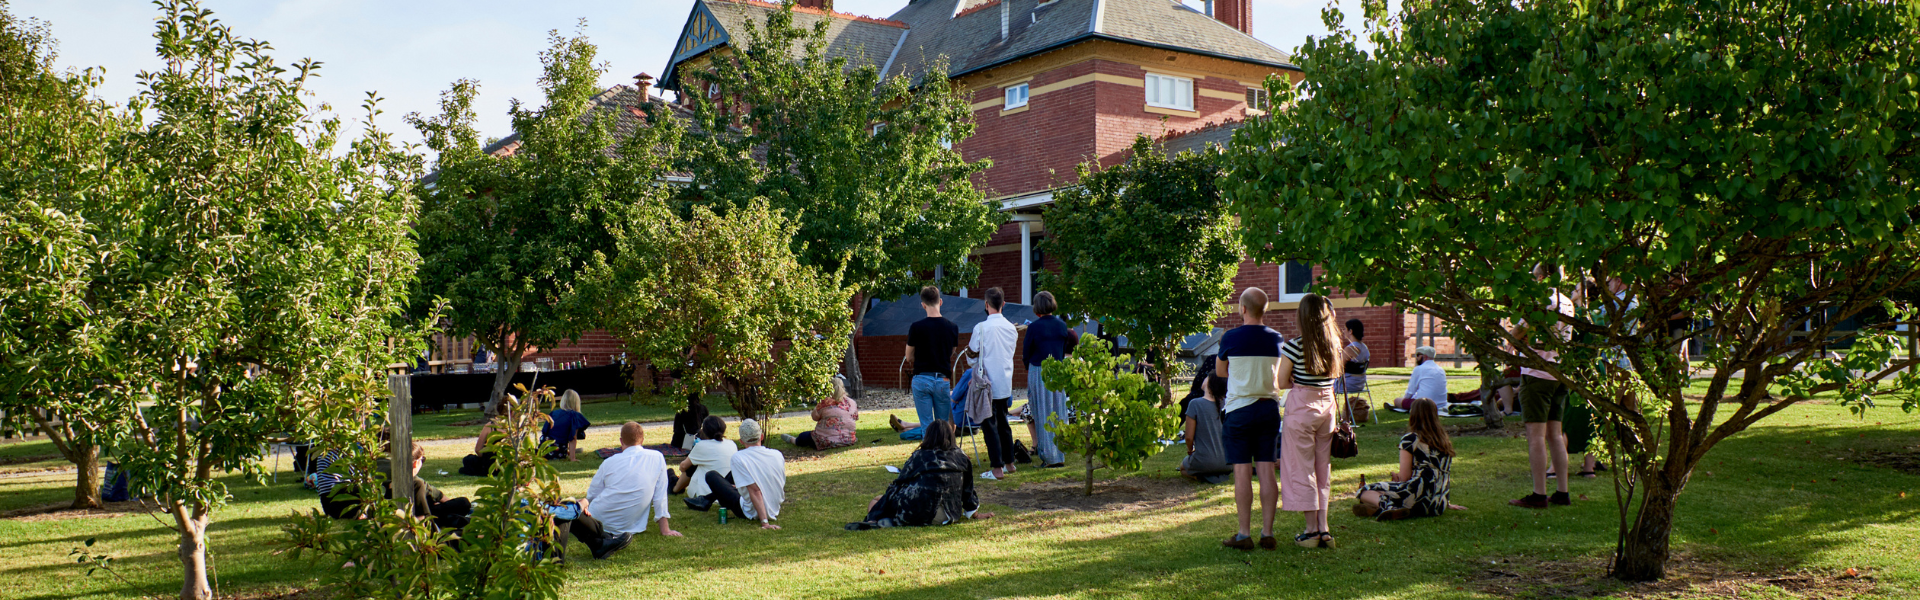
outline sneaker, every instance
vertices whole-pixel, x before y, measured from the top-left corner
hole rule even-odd
[[[1508,501],[1510,505],[1523,508],[1544,509],[1548,507],[1548,497],[1540,494],[1530,494],[1522,498]]]
[[[782,434],[782,439],[790,445],[798,445],[796,436],[789,434]]]
[[[980,478],[988,480],[1000,480],[1001,478],[993,474],[991,470],[981,472]]]
[[[689,496],[683,498],[683,502],[689,509],[701,512],[706,512],[711,508],[715,501],[710,499]]]
[[[616,535],[612,535],[602,538],[601,544],[597,551],[593,552],[594,559],[604,559],[609,555],[626,547],[629,545],[633,536],[630,532]]]
[[[1548,499],[1548,503],[1554,505],[1567,506],[1571,505],[1571,500],[1568,492],[1554,492]]]
[[[903,432],[907,429],[904,425],[904,422],[896,415],[889,415],[889,424],[892,429],[897,432]]]
[[[1254,539],[1248,536],[1236,534],[1228,539],[1223,541],[1222,545],[1229,548],[1244,550],[1251,550],[1255,547],[1256,543]]]

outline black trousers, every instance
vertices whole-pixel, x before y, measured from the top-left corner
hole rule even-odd
[[[609,537],[600,521],[581,510],[577,519],[570,520],[554,519],[554,525],[558,532],[554,541],[557,556],[564,559],[565,555],[566,538],[569,533],[587,547],[590,552],[598,553]]]
[[[464,497],[458,497],[428,506],[428,511],[437,526],[443,529],[455,529],[462,528],[469,523],[473,508],[470,500]]]
[[[744,518],[744,514],[742,510],[742,496],[730,479],[720,476],[717,472],[709,471],[706,476],[706,482],[710,489],[709,493],[706,498]]]
[[[816,445],[812,431],[808,431],[797,435],[795,438],[795,445],[803,448],[814,449]]]
[[[1011,463],[1014,441],[1008,419],[1008,412],[1011,401],[1011,397],[992,400],[992,415],[984,422],[979,424],[984,437],[992,467],[998,469]]]

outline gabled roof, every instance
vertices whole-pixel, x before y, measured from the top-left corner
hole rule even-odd
[[[644,126],[644,118],[640,112],[644,102],[637,87],[625,85],[615,85],[591,98],[592,107],[587,115],[611,116],[613,120],[608,133],[616,140],[623,140],[634,134],[637,128]],[[521,135],[518,131],[486,145],[481,149],[484,154],[498,157],[513,156],[521,146]],[[655,103],[657,107],[666,109],[671,117],[691,127],[692,119],[690,110],[685,107],[671,103],[657,96],[650,96],[645,100]],[[437,169],[423,177],[420,182],[425,185],[431,185],[439,176]],[[618,141],[613,145],[602,151],[610,156],[618,151]],[[680,173],[672,173],[668,176],[685,175]]]
[[[950,76],[958,76],[1085,41],[1101,39],[1260,64],[1281,69],[1298,70],[1285,52],[1174,0],[914,0],[885,20],[795,7],[795,24],[806,28],[828,19],[828,55],[849,57],[849,63],[879,66],[887,77],[905,75],[917,80],[930,68],[944,60]],[[696,0],[661,87],[679,90],[675,66],[732,40],[732,35],[744,32],[747,22],[763,25],[768,13],[779,10],[779,5],[757,0]],[[1005,39],[1002,35],[1002,10],[1007,13]]]

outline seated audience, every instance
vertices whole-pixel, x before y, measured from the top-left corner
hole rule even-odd
[[[684,449],[691,450],[698,433],[710,415],[709,410],[705,407],[699,394],[688,394],[686,409],[676,412],[674,419],[674,425],[671,441],[672,446]]]
[[[472,454],[463,457],[461,466],[458,470],[459,474],[478,477],[489,475],[494,461],[494,453],[486,449],[492,433],[504,431],[506,424],[512,417],[512,407],[515,400],[512,396],[505,396],[500,403],[497,414],[484,425],[477,436]]]
[[[608,533],[601,522],[588,513],[583,501],[568,499],[546,507],[554,527],[556,557],[564,561],[565,555],[566,538],[569,534],[586,545],[594,559],[604,559],[609,555],[628,546],[632,538],[632,533]]]
[[[708,473],[717,473],[724,478],[731,474],[731,459],[738,450],[736,442],[724,438],[727,423],[719,416],[708,416],[701,428],[698,440],[687,457],[680,462],[678,474],[669,470],[668,477],[671,493],[685,493],[692,497],[699,497],[711,492],[705,480]]]
[[[787,442],[797,446],[819,450],[850,446],[856,443],[856,423],[859,417],[857,404],[847,393],[844,380],[836,375],[832,380],[832,394],[812,410],[811,418],[818,423],[813,431],[803,432],[797,436],[789,435],[783,436]]]
[[[458,529],[467,525],[473,510],[471,502],[465,497],[447,499],[444,493],[418,476],[424,465],[425,450],[417,441],[411,444],[411,462],[409,475],[412,479],[412,493],[411,512],[415,517],[430,517],[439,529]],[[386,489],[386,496],[391,497],[391,486]],[[378,468],[387,469],[387,464],[380,464]],[[388,462],[383,458],[380,463]]]
[[[578,442],[585,439],[586,431],[592,425],[581,412],[581,400],[576,391],[568,389],[561,398],[561,406],[549,413],[550,421],[542,426],[542,439],[552,444],[554,449],[545,456],[550,460],[559,460],[578,461]]]
[[[1342,350],[1345,375],[1335,381],[1335,392],[1344,394],[1360,392],[1366,390],[1367,378],[1365,374],[1370,365],[1370,350],[1364,343],[1364,323],[1358,319],[1348,319],[1344,324],[1343,337],[1348,341]]]
[[[942,419],[928,424],[922,445],[909,458],[898,477],[881,496],[875,498],[864,521],[849,524],[846,529],[857,530],[889,527],[946,525],[960,520],[992,518],[992,513],[976,512],[980,506],[973,482],[973,464],[966,454],[959,449],[954,427],[950,421]]]
[[[588,503],[583,503],[586,513],[600,520],[605,531],[617,534],[644,532],[650,521],[658,521],[660,535],[679,538],[681,533],[671,530],[667,503],[668,493],[667,471],[664,458],[660,453],[643,447],[644,433],[640,424],[630,421],[622,425],[620,437],[623,451],[603,462],[592,477],[587,494]]]
[[[1359,502],[1354,508],[1354,514],[1364,517],[1375,517],[1379,520],[1393,520],[1440,515],[1453,506],[1448,503],[1451,464],[1454,453],[1450,440],[1440,423],[1436,405],[1424,397],[1413,401],[1408,424],[1409,431],[1400,441],[1400,467],[1389,482],[1378,482],[1364,485],[1357,492]]]
[[[1448,403],[1446,373],[1434,360],[1437,353],[1432,346],[1419,346],[1411,357],[1416,364],[1411,373],[1406,393],[1394,401],[1390,407],[1410,408],[1414,400],[1425,399],[1433,401],[1440,410],[1444,411]]]
[[[1226,460],[1221,415],[1217,400],[1225,395],[1227,387],[1226,379],[1213,374],[1213,365],[1204,365],[1198,378],[1205,381],[1202,397],[1190,399],[1186,404],[1183,429],[1187,453],[1179,468],[1182,475],[1190,479],[1212,483],[1222,483],[1231,479],[1233,470]]]
[[[703,497],[689,496],[683,500],[690,509],[705,512],[716,503],[750,520],[758,520],[762,528],[776,530],[781,528],[770,521],[777,519],[784,499],[784,486],[786,481],[785,458],[782,453],[766,447],[762,444],[764,433],[754,419],[745,419],[739,425],[739,438],[746,446],[731,457],[732,482],[713,471],[705,475],[711,492]]]

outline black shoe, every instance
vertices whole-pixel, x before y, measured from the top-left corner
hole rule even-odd
[[[1052,469],[1059,468],[1063,468],[1067,465],[1063,462],[1059,463],[1055,463],[1043,465],[1041,468]]]
[[[1567,506],[1571,504],[1571,501],[1568,492],[1556,492],[1549,496],[1548,503],[1554,505]]]
[[[707,512],[716,501],[709,499],[689,496],[683,498],[683,502],[689,509],[702,512]]]
[[[626,547],[629,545],[633,536],[630,532],[617,535],[610,535],[602,538],[599,548],[592,553],[595,559],[604,559],[609,555]]]

